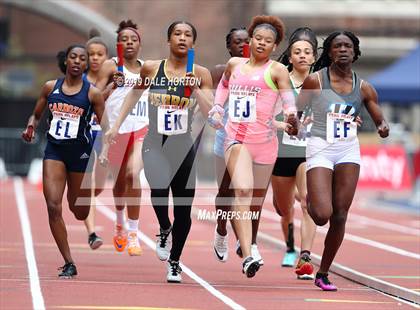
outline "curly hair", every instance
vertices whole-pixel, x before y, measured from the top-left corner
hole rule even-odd
[[[128,20],[124,20],[119,23],[119,26],[116,32],[117,32],[117,34],[126,28],[133,28],[137,30],[138,30],[138,26],[130,19]]]
[[[318,60],[314,65],[314,71],[317,71],[323,68],[331,65],[332,61],[329,54],[331,48],[332,42],[336,37],[340,35],[344,35],[348,37],[353,43],[354,54],[353,61],[354,63],[361,55],[360,42],[357,36],[353,33],[349,31],[335,31],[328,36],[323,43],[322,53]]]
[[[275,16],[260,15],[253,17],[253,18],[249,27],[248,28],[248,33],[250,37],[252,37],[254,33],[255,30],[260,27],[265,27],[271,30],[275,33],[276,37],[275,40],[275,44],[278,45],[284,38],[285,27],[283,23],[279,18]]]

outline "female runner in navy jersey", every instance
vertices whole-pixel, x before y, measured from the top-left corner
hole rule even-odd
[[[90,184],[84,184],[91,181],[88,164],[92,148],[92,140],[89,123],[93,110],[97,116],[99,121],[106,126],[106,121],[101,122],[104,110],[104,102],[101,93],[87,81],[81,77],[86,68],[88,56],[85,47],[80,45],[72,45],[64,52],[59,52],[58,57],[60,69],[65,73],[65,77],[55,80],[47,81],[44,85],[33,112],[29,119],[25,131],[21,134],[24,141],[31,142],[34,138],[34,134],[44,110],[48,106],[49,114],[49,130],[47,136],[48,140],[43,161],[43,189],[48,211],[49,223],[51,231],[65,262],[59,274],[59,278],[70,278],[77,275],[77,270],[70,252],[65,224],[62,215],[62,201],[65,188],[67,183],[67,198],[70,209],[78,220],[84,220],[88,216],[90,208],[91,192]]]
[[[152,203],[160,225],[156,249],[159,260],[167,261],[167,282],[181,282],[181,268],[179,264],[179,260],[191,226],[191,208],[195,192],[195,181],[196,175],[194,162],[196,151],[196,146],[191,135],[191,127],[194,112],[198,106],[202,114],[206,116],[212,105],[212,80],[209,70],[199,65],[194,65],[193,73],[186,73],[188,49],[193,47],[197,36],[196,28],[188,22],[176,21],[169,26],[167,35],[170,54],[167,60],[146,61],[141,70],[141,83],[133,88],[126,97],[119,117],[112,128],[106,135],[106,139],[112,141],[116,135],[120,126],[145,89],[149,86],[149,130],[144,142],[142,152],[145,165],[145,174],[151,188],[151,195]],[[172,225],[168,215],[168,202],[170,189],[172,191],[174,206],[174,220]],[[191,87],[191,94],[186,94],[186,86]],[[172,248],[170,237],[172,233]],[[196,78],[199,82],[193,83]]]

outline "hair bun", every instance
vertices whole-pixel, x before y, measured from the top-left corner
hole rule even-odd
[[[101,35],[101,34],[98,29],[94,28],[91,28],[89,31],[89,39],[96,37],[100,37]]]

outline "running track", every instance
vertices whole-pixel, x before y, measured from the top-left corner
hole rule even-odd
[[[278,217],[272,210],[270,193],[267,198],[261,223],[259,245],[265,264],[255,278],[247,279],[240,271],[241,262],[233,252],[235,241],[230,237],[230,257],[227,263],[223,264],[216,261],[212,251],[214,224],[207,221],[199,221],[194,214],[192,228],[182,259],[184,272],[182,284],[166,284],[166,265],[158,260],[152,248],[157,230],[157,222],[149,202],[149,192],[145,190],[143,196],[144,206],[141,211],[141,223],[143,255],[139,257],[129,257],[126,253],[120,254],[114,251],[111,241],[113,230],[113,209],[103,205],[98,207],[96,224],[105,243],[99,250],[91,251],[87,244],[87,238],[83,223],[76,221],[64,203],[63,209],[73,256],[80,275],[74,280],[58,280],[56,270],[63,262],[49,230],[46,209],[42,194],[36,187],[21,179],[10,178],[0,182],[0,309],[230,309],[358,309],[408,309],[417,306],[332,274],[331,279],[339,288],[338,292],[322,292],[309,281],[298,281],[291,270],[279,266],[284,251]],[[415,291],[420,291],[419,215],[396,212],[371,206],[359,197],[353,205],[347,228],[347,235],[335,262],[376,278]],[[215,191],[203,189],[197,192],[194,209],[212,209],[210,204]],[[318,229],[314,247],[314,254],[320,254],[326,227]],[[106,200],[110,193],[105,192],[98,198]],[[300,244],[299,233],[295,233],[296,245]],[[296,208],[296,218],[300,219],[300,211]],[[298,219],[295,226],[298,231],[300,223]]]

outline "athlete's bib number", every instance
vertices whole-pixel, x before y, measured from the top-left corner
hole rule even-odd
[[[59,140],[76,139],[78,134],[80,119],[80,115],[66,113],[54,111],[53,113],[53,118],[50,125],[49,134],[56,139]]]
[[[282,144],[287,145],[289,145],[301,147],[306,147],[307,145],[308,138],[310,137],[310,131],[312,126],[312,122],[306,126],[302,128],[299,132],[297,136],[291,136],[285,132],[283,134]]]
[[[188,109],[182,109],[177,106],[170,106],[167,105],[163,106],[158,106],[158,133],[166,135],[174,135],[183,134],[187,132],[188,126]]]
[[[257,117],[256,116],[256,94],[243,96],[230,94],[229,99],[229,117],[232,122],[245,122],[249,123],[256,122]]]
[[[327,115],[327,143],[333,143],[339,141],[345,141],[354,139],[357,135],[357,124],[353,120],[353,116],[345,114],[328,112]]]
[[[128,115],[127,118],[134,122],[137,122],[148,123],[148,90],[146,90],[142,95],[133,109]]]

